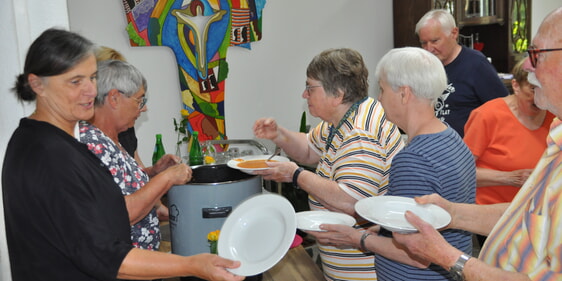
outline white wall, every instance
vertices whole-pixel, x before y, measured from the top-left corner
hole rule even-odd
[[[5,148],[12,133],[17,126],[20,118],[30,114],[35,106],[17,102],[14,94],[9,91],[14,84],[16,74],[20,73],[23,68],[23,63],[26,52],[32,41],[45,29],[52,26],[59,26],[68,29],[68,19],[65,0],[36,1],[30,0],[0,0],[0,34],[2,38],[0,42],[0,94],[2,98],[0,98],[0,171],[2,170]],[[2,197],[2,186],[0,180],[0,280],[11,281],[9,262],[5,234],[4,213]]]
[[[558,0],[534,0],[532,4],[531,15],[532,22],[531,24],[532,34],[532,38],[535,36],[542,21],[545,17],[547,15],[554,10],[562,5],[562,1]]]
[[[379,58],[392,47],[392,0],[268,0],[263,11],[263,37],[261,41],[253,43],[251,50],[230,46],[227,56],[229,67],[225,93],[226,132],[229,139],[242,139],[253,138],[251,127],[257,118],[267,116],[276,117],[283,126],[297,131],[302,111],[307,107],[301,96],[305,83],[305,69],[314,55],[327,48],[344,47],[355,48],[363,54],[372,73]],[[99,44],[112,47],[122,52],[128,60],[140,69],[146,76],[149,84],[148,97],[148,111],[137,120],[136,127],[139,139],[139,152],[146,165],[150,163],[155,133],[162,133],[167,153],[174,153],[176,136],[173,130],[172,118],[179,117],[180,99],[177,69],[173,53],[166,47],[130,47],[125,29],[126,23],[121,1],[109,0],[68,0],[71,30],[77,31]]]

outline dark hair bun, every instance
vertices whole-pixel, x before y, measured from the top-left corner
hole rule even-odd
[[[17,95],[18,99],[25,101],[34,101],[36,98],[36,94],[31,88],[27,79],[27,75],[23,74],[21,74],[16,77],[15,87],[11,89]]]

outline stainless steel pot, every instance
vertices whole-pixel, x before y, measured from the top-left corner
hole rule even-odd
[[[172,252],[181,255],[185,256],[209,252],[209,246],[206,235],[211,231],[220,230],[226,218],[230,213],[240,202],[253,195],[262,192],[262,182],[261,177],[247,174],[229,167],[225,164],[218,165],[204,165],[192,167],[193,171],[193,178],[188,184],[173,186],[168,192],[168,197],[170,217],[170,229]]]

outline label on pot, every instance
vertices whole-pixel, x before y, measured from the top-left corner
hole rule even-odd
[[[229,207],[222,207],[206,208],[202,208],[202,217],[205,218],[221,218],[226,217],[230,214],[232,210],[232,206],[227,206]]]

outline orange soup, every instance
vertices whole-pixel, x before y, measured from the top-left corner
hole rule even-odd
[[[260,159],[258,160],[248,160],[237,164],[238,167],[246,169],[254,169],[266,168],[270,167],[265,163],[267,161],[264,159]],[[268,160],[271,162],[278,162],[275,160]]]

